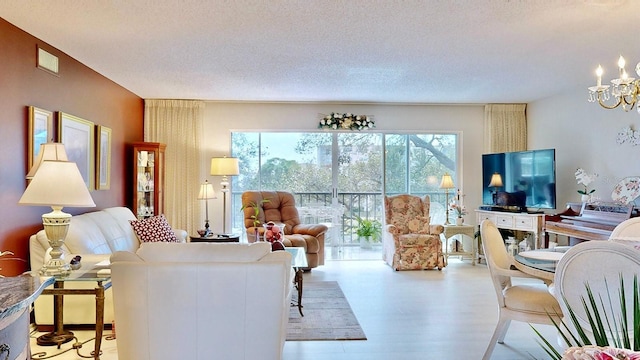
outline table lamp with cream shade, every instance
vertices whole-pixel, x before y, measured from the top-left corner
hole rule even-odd
[[[445,206],[445,221],[444,225],[449,225],[449,199],[448,201],[449,189],[455,188],[451,175],[447,173],[446,172],[443,176],[439,188],[445,190],[446,201]]]
[[[213,176],[222,176],[221,187],[222,187],[221,191],[223,194],[223,234],[226,234],[226,197],[229,190],[229,183],[228,176],[234,176],[239,175],[239,163],[237,158],[223,157],[212,157],[211,162],[210,174]]]
[[[40,271],[41,274],[51,276],[66,276],[70,270],[69,264],[63,259],[62,249],[71,219],[71,215],[62,211],[62,207],[92,207],[96,206],[82,177],[76,163],[67,161],[57,161],[45,160],[40,163],[38,168],[18,203],[22,205],[51,206],[53,211],[42,215],[44,229],[51,248],[50,254],[51,258]]]
[[[214,191],[212,184],[208,183],[208,179],[202,184],[201,184],[197,200],[205,200],[205,226],[204,231],[198,230],[199,234],[204,237],[208,236],[211,232],[209,228],[210,227],[209,223],[208,208],[208,200],[217,198]]]
[[[497,201],[497,189],[503,186],[502,176],[497,172],[492,175],[489,186],[487,187],[493,187],[494,189],[492,196],[493,205],[496,205]]]
[[[31,180],[34,176],[38,169],[41,163],[46,160],[68,161],[68,159],[63,143],[48,142],[47,143],[41,144],[40,147],[37,159],[27,174],[25,179]]]

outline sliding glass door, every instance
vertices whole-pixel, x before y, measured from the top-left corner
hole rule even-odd
[[[244,190],[280,190],[294,193],[302,222],[310,223],[322,223],[328,225],[330,229],[327,235],[327,244],[334,246],[348,245],[357,243],[355,232],[356,217],[375,219],[382,223],[382,135],[374,133],[256,133],[245,132],[232,134],[232,154],[240,160],[241,170],[233,185],[233,209],[241,209],[240,196]],[[241,231],[243,227],[241,213],[234,218],[234,231]]]
[[[380,238],[375,238],[370,242],[360,242],[357,232],[359,220],[367,220],[377,222],[381,226],[384,217],[382,193],[383,185],[383,158],[382,133],[358,132],[356,133],[333,133],[333,140],[335,157],[334,162],[334,173],[338,179],[334,183],[334,189],[336,196],[337,204],[344,212],[342,225],[343,229],[339,245],[352,246],[358,246],[379,248]]]
[[[233,178],[233,230],[239,234],[244,231],[240,197],[244,190],[279,190],[292,192],[295,196],[301,219],[304,223],[323,223],[329,227],[326,244],[333,247],[359,246],[357,232],[358,218],[383,222],[383,195],[406,193],[432,196],[431,216],[434,223],[444,223],[445,197],[439,186],[443,173],[450,173],[455,179],[457,166],[457,134],[388,134],[364,132],[233,132],[232,137],[232,154],[240,160],[240,175]]]
[[[457,134],[385,134],[385,195],[402,194],[406,193],[420,196],[429,195],[432,203],[430,214],[432,223],[443,224],[445,219],[445,211],[446,201],[444,192],[439,187],[442,176],[446,173],[450,174],[456,185],[458,163],[457,159],[458,139]],[[458,194],[455,189],[450,192],[452,198]]]

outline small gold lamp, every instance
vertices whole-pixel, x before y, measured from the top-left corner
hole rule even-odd
[[[209,223],[208,208],[208,199],[216,199],[215,193],[212,184],[208,183],[208,180],[205,180],[205,183],[201,184],[198,197],[198,200],[205,200],[205,227],[204,232],[200,235],[203,237],[207,237],[211,232]]]
[[[496,205],[497,199],[497,189],[503,186],[502,176],[497,172],[492,175],[489,186],[494,188],[494,193],[493,191],[492,197],[493,205]]]
[[[446,215],[445,224],[443,225],[449,225],[449,202],[448,198],[449,190],[455,188],[451,175],[447,173],[446,172],[443,176],[439,188],[445,190],[446,200],[445,206],[446,210],[445,217]]]

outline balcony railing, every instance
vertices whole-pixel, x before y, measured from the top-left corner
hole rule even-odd
[[[347,246],[360,244],[356,233],[357,217],[377,220],[383,223],[384,218],[383,201],[383,194],[379,192],[342,192],[337,195],[338,205],[332,205],[332,192],[299,192],[293,194],[299,211],[300,218],[303,223],[322,223],[330,227],[327,238],[331,246]],[[240,211],[241,205],[241,192],[232,192],[232,212],[237,215],[233,216],[233,228],[235,232],[244,233],[244,220]],[[419,196],[430,195],[431,203],[445,204],[445,194],[438,192],[428,192],[424,193],[413,193]]]

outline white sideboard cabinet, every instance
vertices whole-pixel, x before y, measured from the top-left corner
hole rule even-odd
[[[537,249],[542,247],[542,237],[544,226],[544,214],[514,213],[516,212],[501,212],[485,210],[476,210],[476,219],[478,226],[486,219],[492,221],[498,228],[531,232],[534,236],[534,248]]]

